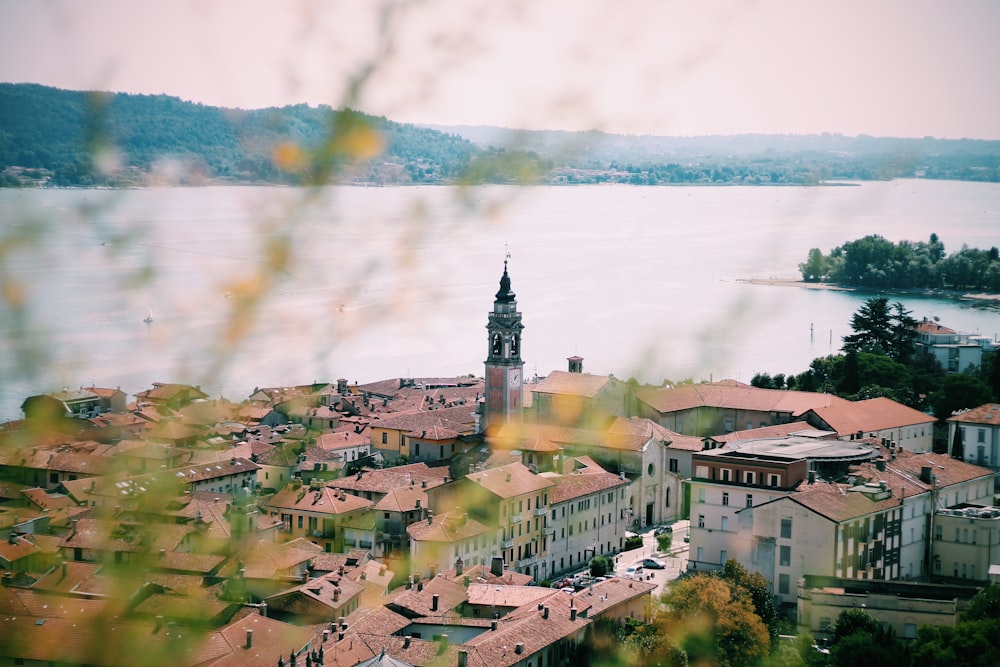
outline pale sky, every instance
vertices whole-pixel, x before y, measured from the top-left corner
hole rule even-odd
[[[252,108],[299,103],[345,105],[405,123],[492,125],[529,129],[599,129],[618,133],[673,135],[835,132],[850,135],[1000,139],[1000,3],[996,0],[564,0],[429,0],[413,2],[286,0],[65,0],[0,0],[0,81],[40,83],[70,89],[166,94],[211,105]]]

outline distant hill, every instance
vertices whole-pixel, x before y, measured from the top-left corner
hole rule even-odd
[[[906,177],[1000,182],[1000,141],[849,137],[838,135],[748,135],[693,137],[624,136],[598,132],[520,131],[493,127],[409,125],[353,111],[303,105],[253,110],[229,109],[186,102],[171,96],[71,91],[37,85],[0,83],[0,185],[125,186],[153,183],[331,183],[384,184],[508,182],[572,183],[809,185],[833,181]]]

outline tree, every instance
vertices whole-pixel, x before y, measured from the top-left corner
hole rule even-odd
[[[930,401],[934,416],[940,420],[946,419],[958,411],[964,409],[971,409],[990,402],[993,397],[993,393],[983,380],[974,375],[963,373],[954,373],[946,376],[939,390],[931,396]]]
[[[960,460],[964,459],[964,448],[961,429],[956,426],[951,449],[951,456],[956,459]]]
[[[852,317],[850,325],[854,333],[843,337],[843,348],[845,352],[853,351],[863,351],[887,356],[895,361],[904,362],[913,351],[917,322],[899,301],[890,305],[888,297],[874,297],[867,300]]]
[[[729,559],[719,573],[720,578],[729,583],[733,591],[734,596],[746,596],[751,603],[755,612],[767,628],[772,641],[777,638],[780,628],[780,616],[771,591],[771,583],[765,576],[758,572],[748,572],[737,560]]]
[[[809,252],[808,257],[806,262],[799,265],[799,269],[805,282],[819,282],[823,280],[828,276],[830,268],[830,264],[828,260],[818,248],[812,248]]]
[[[713,664],[735,667],[757,664],[769,654],[771,642],[767,628],[755,612],[748,596],[738,592],[734,595],[732,585],[720,577],[698,574],[675,582],[663,598],[667,610],[657,619],[660,629],[678,641],[687,654],[691,664]]]

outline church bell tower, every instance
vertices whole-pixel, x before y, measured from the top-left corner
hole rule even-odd
[[[495,297],[493,310],[488,316],[488,355],[485,361],[485,409],[484,430],[497,428],[509,422],[520,422],[522,417],[523,395],[523,362],[521,358],[521,333],[523,329],[521,314],[517,309],[516,297],[512,289],[505,258],[503,275],[500,280],[500,288]]]

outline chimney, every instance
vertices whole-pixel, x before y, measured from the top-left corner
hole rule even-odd
[[[268,607],[266,602],[262,602],[259,608],[260,612],[260,616],[267,617],[267,607]]]
[[[467,667],[467,663],[468,655],[466,650],[459,650],[457,657],[458,662],[457,663],[457,667]]]
[[[498,628],[498,622],[496,619],[492,619],[494,620],[491,620],[491,625],[490,630],[495,632]]]
[[[245,648],[252,648],[253,644],[253,629],[246,629],[246,643]]]
[[[519,642],[515,644],[515,653],[519,655],[523,654],[525,646],[523,642]]]
[[[548,619],[549,617],[549,608],[548,606],[544,606],[542,612],[542,618],[544,619]]]
[[[571,621],[575,621],[577,616],[577,610],[575,607],[571,607],[570,610],[570,619]]]
[[[583,358],[578,356],[573,356],[568,358],[567,357],[568,365],[568,372],[573,373],[582,373],[583,363]]]
[[[416,500],[415,498],[415,509],[421,509],[421,499],[417,498]]]
[[[503,572],[503,568],[504,562],[502,557],[493,557],[491,562],[490,573],[495,576],[502,576]]]
[[[512,477],[511,472],[509,471],[507,471],[505,476],[506,480],[506,482],[510,482]]]
[[[439,594],[433,594],[431,604],[431,611],[438,612],[439,598]]]
[[[930,484],[932,480],[931,474],[932,468],[928,466],[921,467],[920,478],[921,481],[926,484]]]
[[[403,648],[409,648],[411,639],[411,635],[405,635],[403,639]]]
[[[323,632],[323,640],[321,640],[325,643],[329,640],[330,630],[326,628]]]
[[[886,467],[886,464],[884,459],[880,458],[875,461],[877,471],[885,471]]]
[[[813,485],[811,484],[815,484],[816,480],[816,474],[814,470],[809,470],[808,473],[808,484]]]

